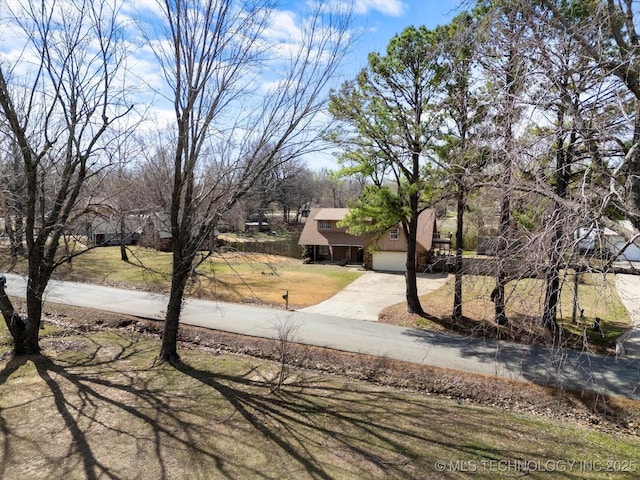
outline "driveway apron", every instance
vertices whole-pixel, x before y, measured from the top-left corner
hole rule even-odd
[[[298,311],[362,320],[377,321],[380,311],[389,306],[406,301],[406,286],[404,274],[367,272],[334,296],[316,305],[302,309]],[[419,275],[417,279],[419,295],[424,295],[441,287],[447,280],[447,275]]]

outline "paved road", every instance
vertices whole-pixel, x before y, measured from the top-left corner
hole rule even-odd
[[[403,360],[414,363],[518,380],[527,380],[546,385],[563,385],[570,388],[640,399],[640,363],[630,359],[605,358],[573,352],[557,352],[514,344],[459,336],[306,312],[290,312],[257,307],[190,299],[185,304],[182,317],[182,323],[241,334],[277,339],[277,324],[289,322],[297,327],[293,340],[300,343]],[[163,295],[69,282],[51,282],[46,295],[47,301],[134,315],[161,320],[168,300]],[[25,279],[15,275],[7,275],[9,295],[24,297]]]
[[[377,321],[379,312],[386,307],[406,300],[406,284],[404,275],[367,271],[357,279],[332,297],[316,305],[298,310],[303,312],[316,313],[354,319]],[[419,295],[424,295],[442,286],[447,280],[447,275],[418,275],[417,282]]]

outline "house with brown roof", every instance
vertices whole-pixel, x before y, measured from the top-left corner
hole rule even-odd
[[[346,227],[338,227],[337,223],[349,214],[349,208],[312,208],[300,237],[299,244],[305,247],[312,262],[325,262],[349,264],[363,264],[366,268],[382,271],[406,271],[406,261],[407,241],[400,224],[384,232],[355,235],[348,233]],[[430,260],[436,228],[434,210],[428,209],[422,212],[418,220],[417,249],[417,270],[425,269]]]

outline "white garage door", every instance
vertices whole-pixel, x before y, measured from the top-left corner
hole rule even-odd
[[[406,252],[398,252],[383,251],[373,253],[372,263],[373,269],[377,271],[387,271],[402,272],[406,271]]]

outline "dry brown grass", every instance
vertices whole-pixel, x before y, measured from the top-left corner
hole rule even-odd
[[[475,461],[601,461],[634,462],[640,442],[635,434],[640,415],[639,403],[553,391],[538,386],[323,349],[292,345],[294,369],[280,395],[269,395],[277,364],[268,360],[278,353],[273,341],[185,327],[180,334],[184,364],[177,369],[157,362],[159,323],[92,310],[46,305],[47,321],[42,341],[46,357],[13,360],[8,354],[0,356],[0,478],[279,478],[406,479],[459,478],[465,474],[435,471],[435,461],[442,460],[447,465]],[[555,474],[553,478],[602,478],[602,472],[578,470]],[[497,478],[501,472],[486,470],[473,474],[481,478]],[[527,478],[549,478],[548,472],[527,472]],[[637,472],[619,472],[615,478],[636,478]]]
[[[428,317],[408,313],[405,302],[384,309],[379,316],[379,321],[396,325],[440,331],[450,331],[495,339],[502,339],[524,343],[548,344],[556,341],[540,323],[544,294],[542,279],[524,279],[507,285],[507,315],[511,322],[505,326],[497,326],[493,320],[495,304],[489,299],[496,280],[489,277],[467,276],[463,280],[463,320],[454,322],[451,315],[453,299],[453,277],[440,289],[421,297],[421,303]],[[585,349],[584,340],[588,338],[588,348],[598,353],[615,354],[615,339],[632,327],[631,319],[621,302],[610,277],[584,275],[579,289],[581,306],[584,310],[585,318],[576,324],[572,324],[572,290],[568,287],[563,289],[559,311],[559,323],[563,326],[564,340],[569,348]],[[601,319],[602,331],[594,331],[591,327],[595,316]]]
[[[187,288],[187,294],[194,297],[240,303],[255,303],[279,306],[285,304],[282,295],[288,291],[290,306],[300,308],[316,304],[332,296],[361,275],[352,269],[333,265],[305,265],[301,260],[281,256],[250,253],[228,252],[214,255],[199,265]],[[84,282],[167,293],[170,287],[171,254],[147,248],[133,247],[129,253],[130,263],[120,261],[119,247],[100,247],[74,258],[71,267],[64,265],[55,272],[55,279]],[[10,259],[5,248],[0,248],[0,271],[6,270]],[[22,258],[13,271],[26,273],[26,262]]]

